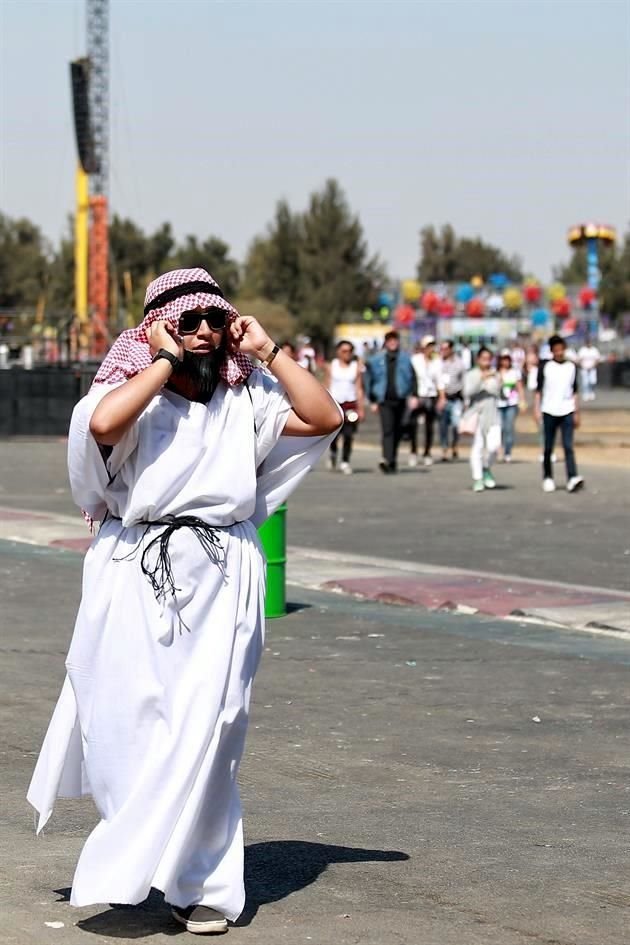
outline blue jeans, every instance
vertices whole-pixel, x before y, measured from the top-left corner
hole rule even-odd
[[[556,416],[544,413],[543,418],[544,439],[543,478],[553,478],[551,458],[555,442],[557,429],[560,427],[565,458],[567,479],[577,476],[577,469],[573,445],[574,425],[574,417],[572,413],[564,416]]]
[[[439,424],[440,444],[442,449],[445,450],[449,447],[449,430],[452,430],[452,448],[456,450],[459,437],[458,426],[462,411],[462,400],[458,398],[456,399],[447,399],[443,409],[439,416]]]
[[[499,409],[501,419],[502,439],[503,450],[505,456],[510,456],[514,445],[515,435],[514,436],[515,423],[519,410],[518,404],[509,406],[501,406]]]

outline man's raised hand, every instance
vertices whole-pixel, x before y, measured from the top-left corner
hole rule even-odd
[[[179,360],[183,360],[183,355],[184,349],[181,337],[178,333],[176,327],[169,322],[165,321],[156,321],[147,330],[147,338],[150,346],[151,354],[154,355],[162,348],[175,355]]]
[[[252,355],[262,361],[270,354],[273,347],[273,342],[258,321],[253,316],[239,316],[230,325],[228,330],[233,347],[248,355]]]

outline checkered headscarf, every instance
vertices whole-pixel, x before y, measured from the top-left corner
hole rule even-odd
[[[130,379],[151,364],[151,354],[146,332],[149,326],[158,320],[167,321],[176,326],[181,314],[198,306],[219,308],[226,311],[228,323],[238,317],[238,312],[224,297],[216,281],[203,268],[172,270],[150,282],[145,297],[145,316],[141,324],[135,328],[124,331],[115,342],[102,363],[94,379],[95,384],[109,384]],[[253,369],[252,363],[246,355],[228,350],[220,369],[220,376],[231,386],[241,383],[247,378]]]

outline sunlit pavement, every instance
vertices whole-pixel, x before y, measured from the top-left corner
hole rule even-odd
[[[623,600],[627,591],[626,470],[585,469],[589,490],[578,496],[541,494],[535,463],[499,469],[502,490],[476,497],[469,492],[467,464],[406,471],[391,480],[375,472],[373,450],[358,451],[354,478],[318,471],[310,475],[290,504],[290,614],[269,623],[266,652],[257,681],[248,746],[241,779],[246,821],[248,905],[240,926],[229,931],[227,941],[282,945],[308,941],[322,945],[403,943],[418,945],[521,945],[533,941],[569,945],[621,945],[625,939],[630,892],[628,866],[630,644],[621,637],[541,623],[503,613],[519,591],[516,611],[549,595],[579,595],[568,607],[597,606],[592,597]],[[43,838],[36,839],[24,792],[58,691],[79,594],[85,526],[70,502],[65,481],[63,443],[9,443],[0,450],[0,592],[2,603],[2,743],[5,748],[2,795],[3,941],[16,945],[104,941],[165,943],[178,933],[158,892],[143,907],[71,909],[66,900],[78,851],[96,817],[90,801],[61,801]],[[490,600],[499,616],[483,613]]]

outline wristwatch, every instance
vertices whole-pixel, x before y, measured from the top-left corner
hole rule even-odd
[[[154,363],[160,359],[164,359],[170,362],[170,363],[175,371],[182,363],[178,357],[171,352],[161,347],[152,359],[152,363]]]
[[[270,353],[262,362],[266,367],[269,367],[273,361],[280,350],[279,346],[275,343]]]

